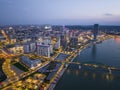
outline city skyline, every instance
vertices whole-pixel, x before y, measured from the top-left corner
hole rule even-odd
[[[49,0],[51,1],[45,0],[19,0],[21,1],[13,0],[1,0],[0,3],[0,9],[1,13],[0,18],[0,25],[7,24],[51,24],[64,25],[62,24],[71,25],[76,25],[74,24],[81,25],[79,24],[86,25],[91,25],[95,23],[98,23],[102,25],[120,25],[120,17],[119,8],[120,10],[119,3],[120,2],[119,0],[113,1],[115,0],[98,0],[100,1],[92,0],[83,0],[85,1],[77,0],[59,0],[61,1],[53,0]]]
[[[85,26],[69,25],[65,26],[57,25],[59,26],[53,25],[3,25],[0,29],[0,90],[77,90],[105,90],[120,90],[120,84],[119,86],[120,78],[120,54],[119,56],[120,50],[120,26],[104,26],[97,24],[93,24],[95,25]]]

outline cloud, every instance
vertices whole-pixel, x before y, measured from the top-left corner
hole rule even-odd
[[[114,15],[110,13],[106,13],[103,15],[108,16],[112,16]]]

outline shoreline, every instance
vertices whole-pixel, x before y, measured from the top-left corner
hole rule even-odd
[[[58,78],[56,82],[56,84],[52,84],[51,87],[47,88],[47,90],[54,90],[54,89],[56,86],[58,82],[66,70],[70,64],[66,65],[68,66],[63,65],[65,66],[61,72],[60,73]],[[78,55],[78,54],[76,54],[71,60],[72,63],[74,60]],[[79,52],[78,53],[79,53],[88,47],[87,45],[86,47],[81,50],[79,50]]]
[[[56,80],[56,84],[53,85],[52,83],[52,86],[50,87],[53,87],[49,89],[48,87],[47,90],[54,90],[54,89],[56,86],[58,82],[66,70],[70,64],[69,64],[64,68],[63,69],[60,73],[60,75],[57,81]],[[79,51],[77,53],[79,53],[86,49],[88,47],[94,44],[93,42],[92,44],[90,43],[85,46],[87,47],[84,47],[84,48],[80,50],[79,48]],[[71,60],[72,63],[74,60],[78,55],[79,54],[76,54]],[[108,38],[106,39],[100,40],[103,41],[110,39],[112,38]]]

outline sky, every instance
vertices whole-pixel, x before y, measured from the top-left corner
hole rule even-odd
[[[43,24],[68,25],[90,25],[96,23],[103,25],[120,25],[120,0],[0,0],[0,25],[5,24]]]

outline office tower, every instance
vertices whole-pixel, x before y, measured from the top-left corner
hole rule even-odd
[[[50,46],[48,45],[37,45],[37,54],[43,56],[50,57]]]
[[[98,33],[99,29],[99,24],[94,24],[93,34],[94,36],[94,40],[98,39],[97,38]]]

